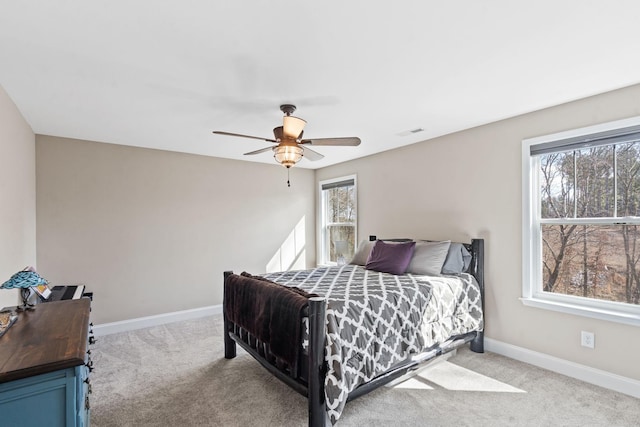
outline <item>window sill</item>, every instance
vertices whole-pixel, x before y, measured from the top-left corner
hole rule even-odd
[[[635,326],[640,326],[640,314],[634,314],[626,312],[590,307],[582,305],[548,300],[539,298],[520,298],[523,304],[527,306],[587,317],[619,323]]]

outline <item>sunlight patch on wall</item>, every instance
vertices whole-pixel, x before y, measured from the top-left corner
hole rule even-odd
[[[525,393],[525,391],[473,371],[448,362],[444,362],[435,364],[421,372],[415,377],[395,386],[395,388],[434,389],[427,384],[432,384],[453,391],[471,391],[494,392],[519,393]]]
[[[267,264],[266,271],[268,273],[280,271],[306,269],[306,263],[305,246],[306,242],[305,237],[305,217],[303,216],[290,233]]]

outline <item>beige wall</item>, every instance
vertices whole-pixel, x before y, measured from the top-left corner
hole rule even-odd
[[[36,265],[36,222],[35,145],[35,135],[13,102],[0,85],[0,284],[27,265]],[[0,290],[0,307],[16,305],[18,301],[18,291]]]
[[[299,169],[291,170],[292,187],[286,185],[286,170],[278,165],[268,165],[37,135],[36,144],[37,174],[37,252],[39,269],[54,284],[84,282],[95,294],[92,317],[97,324],[219,304],[222,300],[222,272],[229,269],[257,273],[265,272],[269,265],[288,266],[296,255],[302,256],[301,268],[315,263],[314,171]],[[280,264],[274,256],[280,252],[286,260]]]
[[[528,307],[519,302],[522,286],[522,237],[521,145],[523,139],[619,119],[640,115],[640,85],[525,115],[319,170],[316,176],[317,181],[355,173],[358,177],[359,236],[410,237],[440,239],[468,240],[473,237],[486,238],[486,333],[489,338],[639,380],[640,372],[637,356],[640,352],[639,329],[635,327]],[[596,348],[592,350],[580,346],[580,330],[595,332]]]

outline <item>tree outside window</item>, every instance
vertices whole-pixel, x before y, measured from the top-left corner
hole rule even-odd
[[[356,202],[356,190],[355,177],[347,177],[336,180],[321,182],[321,225],[322,233],[321,264],[341,264],[349,262],[354,255],[356,243],[356,219],[357,215]]]

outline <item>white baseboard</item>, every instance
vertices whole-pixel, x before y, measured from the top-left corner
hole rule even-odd
[[[161,314],[108,323],[93,326],[95,336],[101,336],[155,326],[178,321],[194,319],[222,313],[222,305],[210,306],[180,311]]]
[[[640,398],[640,381],[565,360],[495,340],[489,338],[485,338],[485,349],[498,354],[555,372],[599,386],[616,391],[638,398]]]

